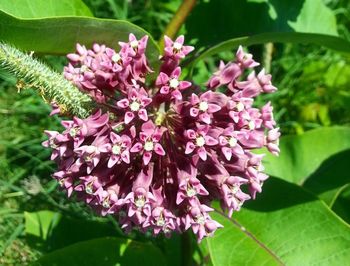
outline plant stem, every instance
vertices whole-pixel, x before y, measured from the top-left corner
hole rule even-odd
[[[183,0],[182,4],[180,6],[176,12],[172,19],[167,26],[160,40],[159,41],[159,45],[161,49],[161,51],[164,47],[164,35],[166,35],[172,39],[175,37],[183,23],[184,23],[187,17],[195,5],[196,4],[196,0]]]
[[[269,42],[269,43],[264,44],[263,55],[263,64],[265,69],[267,73],[270,73],[271,67],[272,55],[274,47],[273,43]]]
[[[181,236],[181,241],[182,257],[182,261],[181,265],[185,266],[189,266],[192,265],[192,243],[192,239],[189,231],[185,231]]]

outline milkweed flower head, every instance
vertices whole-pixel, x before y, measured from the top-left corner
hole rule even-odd
[[[280,134],[273,117],[272,107],[269,102],[261,108],[254,107],[254,100],[260,93],[273,93],[276,89],[271,83],[271,76],[262,70],[257,73],[253,70],[259,65],[240,46],[233,61],[226,64],[221,62],[219,68],[208,81],[204,90],[182,78],[180,63],[194,48],[184,44],[184,37],[180,36],[174,42],[166,36],[164,52],[160,60],[160,70],[152,82],[146,79],[153,71],[150,66],[146,54],[148,37],[137,38],[131,33],[128,42],[120,42],[121,49],[117,51],[104,45],[94,44],[91,50],[77,43],[76,52],[67,56],[70,62],[64,69],[65,77],[93,98],[99,106],[92,115],[84,119],[75,117],[70,121],[63,121],[64,132],[45,131],[49,139],[42,144],[52,149],[51,159],[57,161],[58,169],[53,175],[69,196],[73,194],[90,205],[101,215],[115,215],[124,231],[129,231],[136,228],[143,232],[150,231],[156,235],[162,233],[168,236],[174,231],[181,232],[191,229],[197,236],[199,241],[205,237],[213,234],[221,225],[211,218],[212,209],[209,204],[214,200],[220,201],[222,208],[230,218],[234,212],[239,210],[246,200],[253,199],[261,192],[263,183],[267,178],[262,163],[263,155],[255,154],[254,150],[265,147],[272,153],[279,155],[278,141]]]

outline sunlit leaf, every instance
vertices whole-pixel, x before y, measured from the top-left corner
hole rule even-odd
[[[216,44],[229,39],[245,36],[252,36],[264,33],[282,33],[293,32],[312,33],[337,36],[336,18],[332,11],[324,4],[322,0],[287,0],[283,1],[273,0],[237,0],[233,1],[219,0],[213,0],[209,1],[203,1],[198,4],[189,17],[186,22],[187,37],[197,39],[199,45],[204,46]]]
[[[139,38],[145,35],[149,35],[146,31],[135,25],[126,21],[113,20],[109,19],[101,19],[85,17],[53,17],[37,19],[21,19],[10,15],[5,12],[0,10],[0,40],[7,42],[16,46],[21,49],[46,54],[65,54],[74,51],[77,42],[91,47],[94,42],[105,44],[115,49],[119,49],[118,41],[128,41],[129,33],[133,33]],[[152,64],[158,61],[159,53],[159,48],[151,36],[148,43],[147,55]]]
[[[92,13],[82,0],[44,0],[0,0],[0,10],[4,11],[7,13],[20,18],[37,18],[65,16],[93,16]]]
[[[226,227],[218,231],[213,237],[206,240],[209,248],[212,261],[214,265],[331,265],[346,265],[350,256],[349,242],[350,238],[349,226],[332,212],[325,204],[298,186],[276,178],[270,178],[264,186],[264,192],[254,201],[248,203],[244,209],[233,215],[233,220],[226,218],[224,214],[217,213],[212,216]]]
[[[323,162],[331,156],[346,150],[350,149],[350,128],[346,127],[326,127],[309,131],[301,135],[293,136],[286,136],[281,138],[280,145],[281,152],[279,157],[272,156],[268,152],[264,160],[267,173],[273,176],[281,178],[294,183],[300,184],[304,183],[307,178],[318,169]]]

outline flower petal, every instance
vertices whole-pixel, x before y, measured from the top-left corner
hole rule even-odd
[[[132,153],[136,152],[140,152],[143,148],[143,147],[142,143],[139,142],[135,144],[130,150],[130,152],[134,152]]]
[[[193,152],[195,148],[195,145],[191,142],[187,142],[185,152],[185,154],[189,154]]]
[[[159,155],[164,156],[166,154],[163,148],[159,143],[155,143],[154,145],[154,149],[155,153],[157,153]]]
[[[124,118],[125,125],[126,124],[128,124],[134,119],[135,115],[131,112],[126,112]]]
[[[197,153],[202,160],[205,161],[207,160],[207,152],[204,147],[200,147],[199,149],[198,147]]]

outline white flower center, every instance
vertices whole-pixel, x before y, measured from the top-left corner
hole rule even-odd
[[[119,145],[114,145],[112,148],[112,153],[116,155],[119,155],[121,152],[121,146]]]
[[[206,101],[202,101],[201,103],[200,101],[199,108],[200,110],[204,112],[208,110],[209,106],[207,102]]]
[[[104,208],[110,208],[109,196],[108,198],[108,196],[103,200],[102,205]]]
[[[196,145],[199,147],[201,147],[205,145],[205,141],[204,137],[200,136],[201,137],[197,137],[196,140]]]
[[[130,105],[130,109],[135,112],[136,110],[137,112],[140,108],[140,103],[136,101],[133,101]]]
[[[139,44],[137,40],[133,40],[135,41],[130,42],[130,46],[133,48],[137,48]]]
[[[63,179],[59,179],[58,182],[60,186],[63,186],[65,182],[65,178],[61,178]]]
[[[146,141],[144,145],[144,149],[147,151],[152,151],[154,148],[154,143],[151,141]]]
[[[85,188],[86,193],[91,195],[92,194],[93,194],[92,182],[91,182],[87,184]]]
[[[196,222],[201,225],[204,225],[205,221],[206,220],[204,216],[201,215],[196,218]]]
[[[142,196],[138,197],[135,201],[135,204],[137,208],[142,208],[145,204],[145,198]]]
[[[179,51],[180,49],[181,51],[182,45],[182,44],[177,42],[174,42],[173,47],[174,49]]]
[[[244,110],[244,106],[240,101],[236,106],[237,111],[239,112],[243,110]]]
[[[161,217],[159,217],[156,222],[156,225],[160,227],[163,227],[165,224],[165,220]]]
[[[121,55],[120,57],[119,53],[117,53],[112,56],[112,61],[115,62],[115,63],[120,61],[121,59]]]
[[[237,143],[237,139],[233,137],[231,137],[228,142],[230,147],[235,147]]]
[[[239,188],[238,186],[234,185],[231,187],[231,190],[232,194],[236,194],[238,192]]]
[[[77,133],[79,130],[79,128],[74,127],[69,130],[69,134],[73,137],[75,137]]]
[[[80,72],[83,73],[87,71],[88,69],[89,68],[85,65],[82,65],[80,69]]]
[[[196,195],[197,194],[195,189],[191,187],[189,187],[186,192],[188,193],[186,193],[188,197],[192,197]]]
[[[251,130],[255,129],[255,125],[256,126],[254,122],[255,121],[250,121],[248,125],[249,129]]]
[[[169,82],[169,86],[174,89],[175,87],[176,89],[179,85],[179,82],[176,78],[172,78]]]
[[[54,149],[56,149],[58,146],[55,144],[54,139],[50,139],[49,142],[49,146]]]
[[[264,171],[265,169],[263,165],[261,164],[260,164],[257,166],[257,170],[260,172]]]

